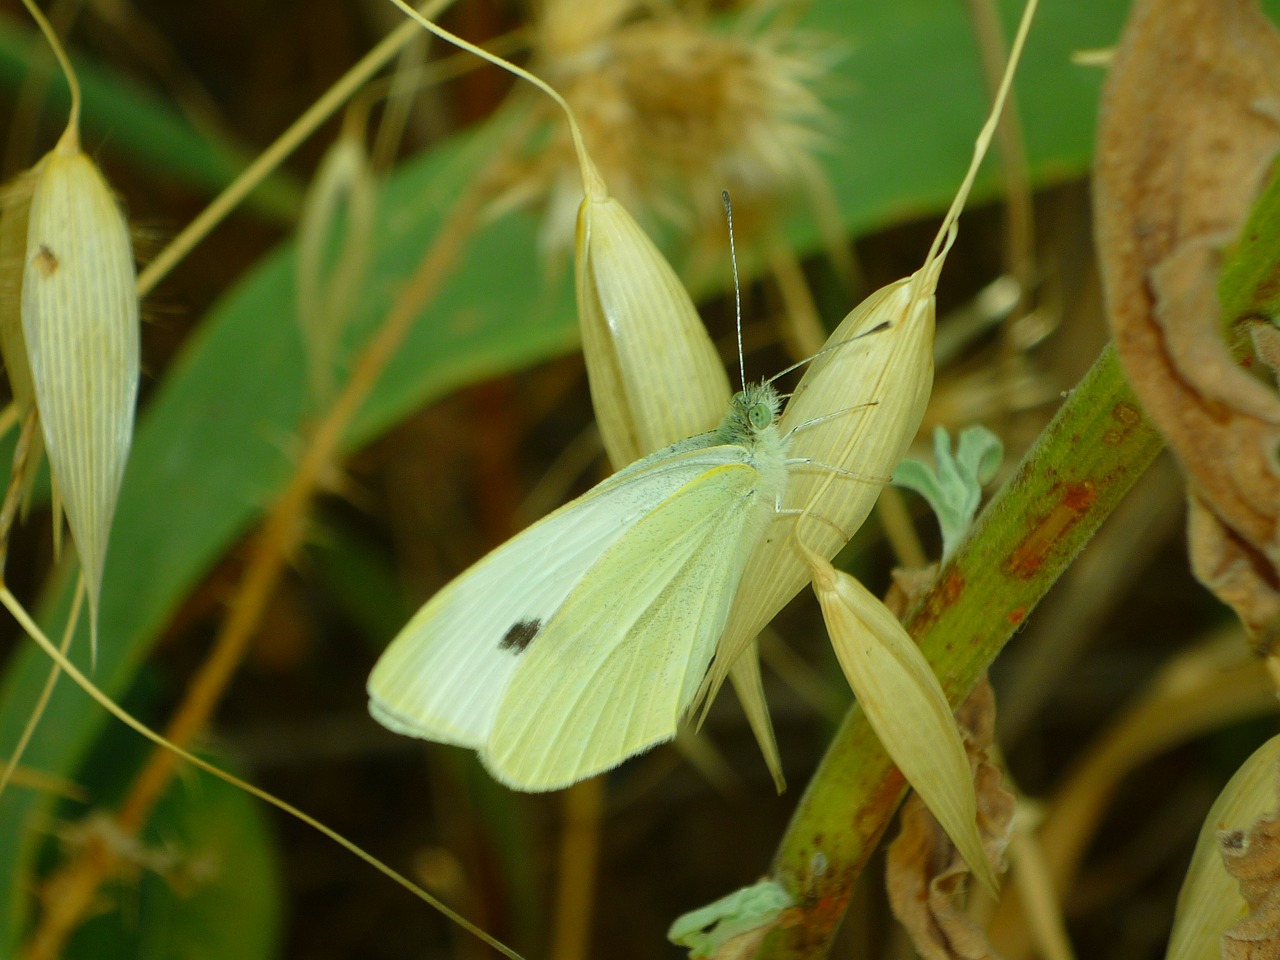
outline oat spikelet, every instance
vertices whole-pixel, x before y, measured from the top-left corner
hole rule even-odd
[[[918,430],[933,382],[934,288],[916,282],[921,273],[878,290],[856,307],[833,332],[824,351],[811,363],[780,419],[780,431],[791,438],[787,456],[792,460],[783,507],[787,517],[780,518],[749,560],[714,660],[698,697],[705,711],[727,677],[731,679],[779,791],[784,787],[781,766],[763,693],[755,644],[757,635],[812,578],[812,569],[790,536],[797,514],[810,509],[819,521],[804,521],[806,548],[826,559],[834,556],[866,519],[882,488]]]
[[[21,296],[31,195],[34,177],[28,170],[6,187],[0,197],[0,352],[20,420],[34,402],[34,392],[21,321]]]
[[[995,875],[987,859],[977,824],[977,800],[967,755],[948,701],[924,656],[894,615],[855,578],[832,567],[826,559],[801,547],[813,570],[813,584],[838,660],[871,725],[887,752],[960,852],[971,872],[994,894],[999,892]]]
[[[548,96],[564,114],[576,160],[577,174],[574,203],[578,210],[575,255],[576,289],[584,347],[593,399],[606,449],[617,468],[675,442],[716,427],[729,405],[730,393],[724,369],[687,293],[669,264],[621,203],[613,199],[585,145],[578,119],[568,102],[545,80],[465,41],[415,12],[404,0],[390,1],[429,31],[529,82]],[[612,0],[599,13],[605,23],[630,11],[627,0]]]
[[[132,249],[125,218],[99,170],[80,149],[72,127],[59,143],[35,168],[27,229],[21,298],[22,335],[25,339],[35,401],[52,474],[80,559],[88,591],[95,650],[98,602],[110,528],[131,441],[139,370],[139,314]]]
[[[919,427],[932,385],[932,353],[936,314],[935,291],[945,259],[957,233],[957,221],[992,137],[1037,6],[1036,0],[1028,0],[992,110],[976,141],[972,161],[920,270],[871,294],[843,320],[804,375],[780,422],[784,435],[793,436],[788,455],[829,469],[793,470],[783,508],[799,516],[794,527],[808,553],[828,561],[858,530]],[[699,697],[708,704],[727,676],[752,715],[764,713],[754,646],[757,634],[812,577],[812,565],[795,547],[781,523],[778,530],[756,549],[744,574],[732,613]],[[769,725],[753,718],[752,725],[776,781],[781,781],[776,748]]]
[[[338,347],[344,327],[350,321],[371,256],[377,185],[360,133],[351,124],[326,153],[310,185],[300,219],[296,285],[298,319],[307,356],[308,372],[313,398],[319,405],[330,399],[335,390]],[[341,243],[335,245],[336,224],[342,220]]]
[[[730,387],[724,368],[687,291],[665,258],[619,201],[605,194],[601,183],[592,184],[580,205],[575,251],[575,276],[580,326],[593,403],[605,448],[614,467],[619,468],[677,441],[715,428],[730,403]]]
[[[21,296],[31,195],[34,177],[26,170],[0,192],[0,354],[11,390],[18,421],[24,432],[28,431],[27,418],[34,415],[34,391],[21,320]],[[29,431],[29,445],[24,452],[21,439],[15,449],[10,485],[21,484],[21,507],[24,514],[44,454],[39,429]],[[15,504],[0,505],[0,574],[3,573],[7,551],[8,524],[12,522]],[[61,503],[55,496],[53,504],[53,518],[55,555],[60,555],[61,537]]]

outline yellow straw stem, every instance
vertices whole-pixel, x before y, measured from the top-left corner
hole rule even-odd
[[[47,41],[67,81],[70,91],[70,106],[67,126],[58,142],[56,150],[66,153],[78,153],[80,149],[78,129],[81,103],[81,92],[77,76],[61,43],[48,20],[33,0],[22,0]]]
[[[542,79],[518,66],[457,36],[416,11],[403,0],[388,0],[395,6],[425,29],[450,43],[491,63],[530,83],[551,98],[563,111],[567,119],[580,167],[584,192],[595,201],[607,198],[607,187],[589,159],[578,123],[571,107],[559,93]]]
[[[921,273],[929,273],[934,261],[944,255],[954,239],[955,223],[964,207],[980,166],[985,157],[995,133],[1032,22],[1038,5],[1038,0],[1028,0],[1012,45],[1004,73],[995,95],[990,113],[975,143],[974,153],[968,170],[941,225],[925,260],[925,268]]]

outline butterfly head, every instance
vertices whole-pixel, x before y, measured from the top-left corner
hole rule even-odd
[[[769,428],[777,418],[781,405],[781,400],[775,389],[769,383],[757,383],[748,385],[733,397],[729,410],[720,428],[727,439],[733,442],[744,442],[756,437]]]

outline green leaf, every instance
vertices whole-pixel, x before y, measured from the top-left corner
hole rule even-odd
[[[949,435],[943,426],[937,426],[934,435],[934,455],[937,469],[913,458],[902,461],[894,471],[892,482],[896,485],[916,492],[927,500],[938,519],[943,539],[943,563],[949,559],[970,528],[980,503],[982,487],[993,478],[1003,457],[1003,448],[1000,439],[984,427],[974,426],[961,432],[956,453],[952,455]]]
[[[827,0],[815,3],[801,27],[839,38],[848,51],[827,88],[836,111],[836,143],[828,153],[826,164],[845,226],[857,234],[930,214],[949,204],[973,153],[974,141],[990,106],[964,4],[921,0],[892,3],[844,3]],[[1120,0],[1097,0],[1086,5],[1065,0],[1042,0],[1015,80],[1013,100],[1023,127],[1032,179],[1039,187],[1086,174],[1093,149],[1097,99],[1105,72],[1101,68],[1074,66],[1070,56],[1077,50],[1107,47],[1115,42],[1129,4]],[[997,163],[989,159],[974,189],[970,206],[994,195],[999,185]],[[1022,10],[1022,0],[999,0],[1007,41]],[[810,223],[799,226],[791,236],[809,250],[816,244],[816,231]]]
[[[152,815],[136,853],[130,877],[109,884],[102,892],[115,901],[116,909],[96,915],[75,933],[66,952],[67,960],[111,960],[127,956],[139,960],[271,960],[278,955],[282,918],[282,901],[276,852],[260,806],[254,799],[222,781],[202,775],[196,778],[177,778]],[[116,741],[133,734],[122,730],[105,739]],[[117,776],[128,774],[130,768],[117,770]],[[224,758],[212,758],[225,767]]]
[[[700,960],[714,956],[724,943],[733,938],[771,924],[793,901],[788,893],[774,881],[767,879],[736,891],[712,903],[685,914],[675,920],[668,931],[668,940],[674,944],[688,948],[690,960]]]
[[[1255,325],[1262,321],[1274,326],[1280,325],[1280,286],[1277,282],[1280,260],[1280,233],[1274,226],[1280,217],[1280,164],[1273,167],[1269,178],[1228,255],[1219,278],[1218,291],[1222,308],[1221,327],[1224,338],[1238,361],[1265,377],[1265,368],[1258,361],[1252,340]]]
[[[369,640],[369,649],[377,654],[384,648],[389,637],[394,636],[414,612],[386,555],[362,533],[352,526],[326,516],[322,533],[306,550],[306,560],[309,570],[343,614],[355,624],[363,638]]]
[[[271,960],[277,955],[282,925],[281,879],[276,848],[262,807],[256,801],[222,781],[202,776],[174,778],[156,806],[139,840],[122,837],[103,813],[118,807],[135,773],[150,753],[151,745],[120,725],[107,727],[80,772],[80,781],[92,805],[66,801],[56,810],[52,830],[69,847],[88,834],[103,837],[123,851],[121,872],[102,886],[93,915],[72,936],[62,954],[69,960]],[[162,698],[160,676],[145,667],[127,694],[125,707],[136,712],[149,710]],[[207,758],[229,770],[241,771],[224,755]]]

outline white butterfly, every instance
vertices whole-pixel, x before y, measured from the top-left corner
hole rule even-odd
[[[415,615],[380,658],[368,681],[371,715],[395,732],[475,749],[497,780],[523,790],[554,790],[610,768],[653,745],[672,739],[713,658],[748,559],[778,515],[787,485],[787,440],[776,423],[780,400],[773,387],[763,382],[738,392],[718,429],[680,442],[633,463],[491,552],[447,585]]]

